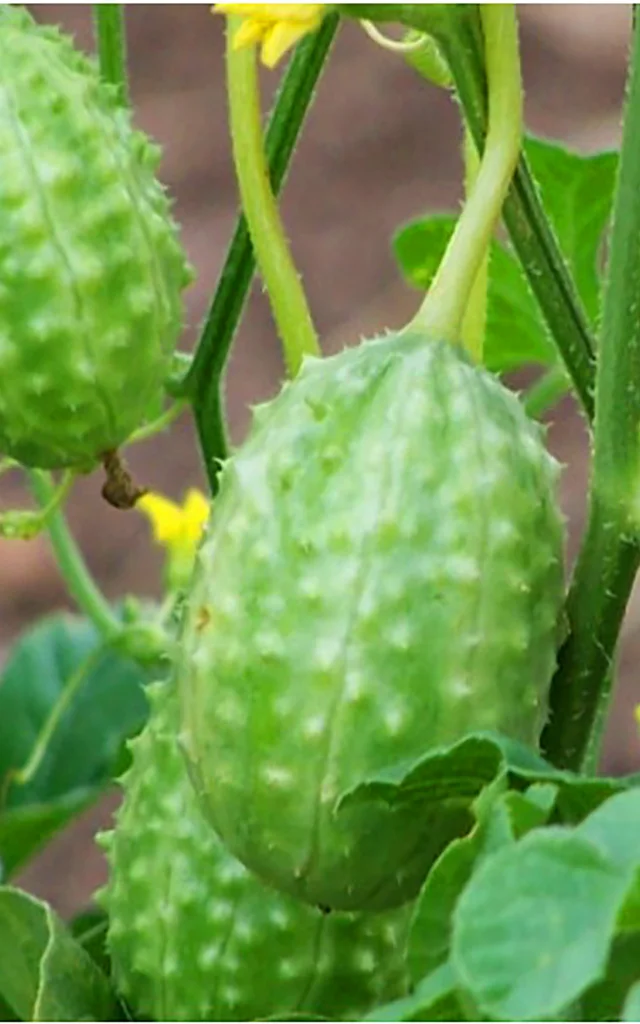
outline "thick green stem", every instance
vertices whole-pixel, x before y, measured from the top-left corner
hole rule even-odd
[[[71,596],[78,606],[94,624],[105,639],[110,640],[121,634],[123,628],[114,615],[108,603],[96,585],[70,532],[63,513],[59,509],[50,516],[47,525],[50,539],[59,569]],[[43,506],[49,505],[55,494],[55,489],[48,473],[32,469],[28,474],[31,488],[38,502]]]
[[[596,416],[589,521],[568,598],[569,636],[563,647],[551,695],[551,719],[542,740],[547,757],[564,767],[579,769],[592,743],[593,726],[603,719],[603,708],[608,703],[612,663],[625,611],[640,561],[640,320],[637,313],[640,290],[640,24],[634,24],[633,43],[605,291],[596,385]]]
[[[126,56],[126,41],[124,25],[124,10],[122,4],[94,4],[93,8],[95,32],[100,71],[104,80],[117,88],[120,102],[126,105],[129,101]]]
[[[428,294],[416,318],[412,322],[437,335],[456,341],[461,338],[463,321],[475,283],[497,222],[519,155],[522,132],[522,94],[516,14],[512,4],[482,5],[488,88],[488,127],[477,177]]]
[[[297,373],[305,355],[320,355],[319,345],[304,290],[293,262],[276,201],[270,184],[262,130],[256,48],[235,48],[232,41],[240,19],[230,16],[227,29],[227,89],[234,160],[243,209],[247,220],[260,271],[267,289],[273,313],[283,346],[288,373],[293,376]]]
[[[588,526],[573,577],[566,604],[569,633],[559,652],[558,665],[550,693],[550,718],[541,740],[542,752],[556,766],[577,771],[584,767],[585,756],[592,745],[592,731],[597,722],[604,719],[603,705],[609,702],[613,659],[626,607],[640,562],[640,549],[636,541],[624,539],[620,534],[622,523],[594,498],[591,505]]]
[[[231,346],[255,270],[255,258],[245,216],[241,215],[238,220],[186,383],[185,393],[192,399],[199,438],[211,490],[215,495],[220,462],[226,457],[227,451],[222,380]],[[284,75],[267,129],[265,142],[272,189],[277,195],[283,185],[301,128],[313,98],[316,85],[336,34],[339,18],[334,14],[325,18],[319,30],[299,44]]]

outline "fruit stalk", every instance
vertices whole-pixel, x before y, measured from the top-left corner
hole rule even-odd
[[[129,101],[126,55],[126,43],[123,4],[97,4],[93,6],[94,26],[100,71],[103,80],[117,88],[120,102],[127,106]]]
[[[522,153],[503,210],[503,219],[530,286],[539,304],[547,325],[571,378],[577,395],[588,418],[592,420],[594,411],[595,343],[588,317],[560,249],[552,227],[545,213],[525,157]],[[435,24],[434,31],[454,77],[457,92],[476,143],[481,146],[486,129],[486,88],[479,28],[471,5],[464,17],[454,5],[444,7],[443,13]]]
[[[231,346],[255,270],[255,256],[245,216],[240,214],[186,383],[185,392],[192,399],[198,433],[212,494],[217,493],[220,462],[227,456],[227,447],[222,380]],[[277,196],[283,186],[299,134],[312,101],[315,89],[337,31],[339,17],[333,13],[325,18],[319,30],[299,44],[286,71],[267,127],[265,142],[271,187]]]
[[[547,217],[525,156],[521,154],[503,210],[503,219],[513,245],[558,351],[567,369],[577,396],[588,419],[592,421],[594,412],[595,362],[596,345],[590,322],[560,249],[554,230]],[[397,21],[411,28],[431,34],[436,40],[455,80],[456,91],[477,145],[481,148],[486,130],[487,112],[487,95],[481,32],[477,4],[363,5],[340,4],[338,9],[347,16],[385,22]]]
[[[604,717],[602,710],[609,698],[613,659],[624,614],[640,561],[640,322],[637,315],[640,287],[640,26],[635,22],[622,143],[605,289],[596,381],[596,414],[588,525],[567,601],[570,633],[562,649],[551,695],[552,717],[542,739],[547,756],[561,767],[578,769],[584,766],[587,753],[595,760],[599,738],[592,734]]]
[[[318,355],[320,350],[316,333],[301,282],[293,262],[273,192],[270,185],[262,132],[256,48],[252,46],[245,49],[234,49],[233,37],[241,20],[236,17],[229,17],[227,29],[227,89],[234,160],[242,204],[248,223],[259,267],[267,289],[275,321],[282,341],[287,369],[290,376],[296,376],[305,355]]]
[[[425,301],[412,323],[435,336],[458,339],[461,335],[465,314],[507,192],[520,151],[522,128],[522,94],[516,14],[513,4],[483,5],[481,12],[484,34],[489,97],[488,129],[477,177]]]

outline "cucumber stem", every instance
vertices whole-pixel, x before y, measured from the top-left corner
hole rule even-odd
[[[522,134],[522,91],[516,13],[513,4],[486,5],[480,7],[485,43],[489,107],[487,136],[477,178],[430,289],[418,313],[407,327],[417,327],[441,338],[456,342],[461,339],[465,314],[519,157]]]
[[[474,282],[464,316],[461,329],[461,343],[475,361],[482,362],[486,326],[489,268],[489,248],[484,253]],[[468,125],[463,114],[464,134],[463,148],[465,171],[465,196],[471,195],[476,182],[480,166],[480,157]]]
[[[94,29],[101,77],[117,89],[120,102],[125,106],[129,104],[129,96],[126,51],[126,36],[124,22],[123,4],[93,4]]]
[[[255,46],[239,49],[233,48],[233,38],[241,19],[229,17],[227,27],[227,88],[234,159],[240,194],[259,268],[267,288],[274,317],[281,338],[288,373],[295,377],[305,355],[319,355],[320,351],[316,333],[301,282],[293,262],[270,181],[262,132],[256,50]]]

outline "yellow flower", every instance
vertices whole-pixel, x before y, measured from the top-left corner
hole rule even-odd
[[[274,67],[288,49],[295,45],[303,36],[316,30],[321,23],[326,4],[272,4],[216,3],[212,9],[214,13],[237,15],[244,19],[236,33],[233,42],[235,50],[257,44],[262,44],[261,56],[262,62],[270,68]]]
[[[157,493],[149,492],[143,495],[136,503],[136,508],[143,512],[151,522],[156,542],[167,549],[170,560],[178,560],[182,563],[193,561],[209,512],[209,503],[203,494],[195,489],[189,489],[186,494],[182,506]]]

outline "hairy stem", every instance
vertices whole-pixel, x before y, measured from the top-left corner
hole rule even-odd
[[[243,209],[247,220],[260,272],[265,283],[284,352],[288,373],[295,376],[305,355],[320,355],[319,344],[300,278],[295,268],[275,197],[270,184],[263,140],[256,48],[252,47],[238,49],[232,43],[240,18],[229,17],[227,29],[227,89],[234,160]]]
[[[71,596],[78,606],[94,624],[101,634],[106,640],[110,640],[122,633],[122,628],[106,600],[95,583],[69,530],[64,514],[58,509],[50,515],[47,524],[49,536],[59,569]],[[49,473],[32,469],[28,474],[31,488],[37,501],[44,507],[49,506],[56,492]]]
[[[567,602],[570,632],[561,652],[551,695],[551,719],[543,737],[544,752],[557,764],[574,769],[582,767],[587,752],[594,748],[593,731],[603,720],[611,686],[611,668],[624,615],[640,561],[640,320],[637,313],[640,290],[640,25],[635,22],[625,115],[606,282],[596,384],[596,418],[588,527],[586,531]]]
[[[488,88],[488,127],[477,177],[422,307],[412,324],[418,324],[435,334],[455,341],[460,339],[464,317],[508,189],[520,150],[522,133],[522,94],[516,14],[513,4],[482,5],[482,17],[485,45]]]
[[[542,203],[525,156],[521,154],[503,209],[503,219],[513,245],[558,351],[565,365],[577,396],[589,420],[594,417],[595,363],[596,344],[587,315]],[[478,11],[485,5],[469,4],[410,5],[402,4],[359,5],[341,4],[338,9],[349,16],[377,21],[397,21],[432,35],[436,40],[454,79],[456,91],[466,120],[480,150],[487,130],[487,94],[481,26]]]
[[[107,82],[117,88],[120,101],[125,106],[129,101],[126,56],[126,43],[124,23],[124,10],[122,4],[93,4],[94,25],[99,65],[102,78]]]
[[[234,233],[186,382],[185,392],[192,400],[198,433],[211,491],[215,495],[220,462],[228,455],[224,412],[223,377],[230,350],[255,270],[255,258],[245,216],[240,215]],[[313,98],[316,86],[337,31],[338,15],[326,16],[318,31],[305,39],[298,45],[282,81],[266,133],[265,145],[272,189],[277,195],[283,185],[301,128]]]

